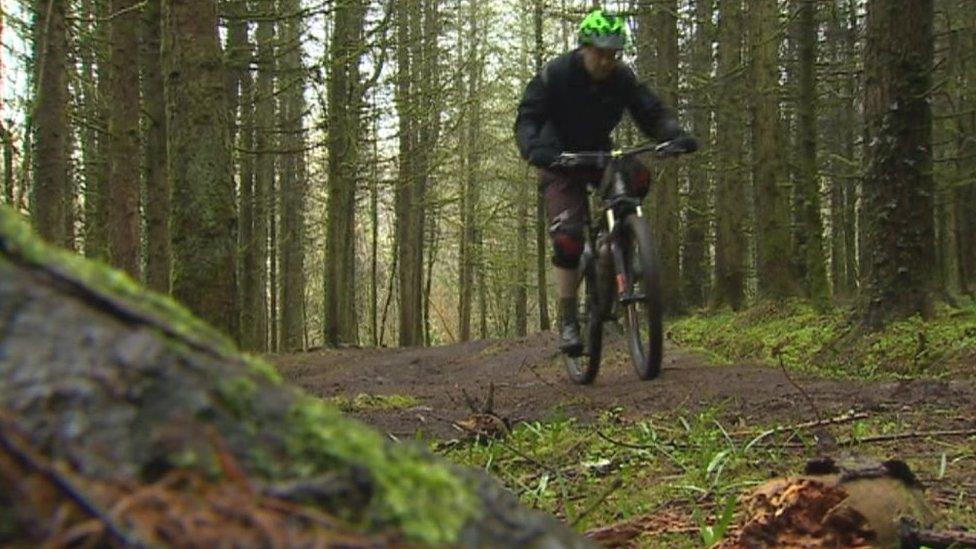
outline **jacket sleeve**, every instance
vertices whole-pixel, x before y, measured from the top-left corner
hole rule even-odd
[[[627,107],[636,124],[647,137],[661,141],[667,141],[680,136],[684,133],[673,111],[663,103],[659,97],[655,94],[644,84],[638,81],[631,70],[626,68],[625,84],[628,88],[627,97]]]
[[[541,73],[535,76],[529,83],[518,106],[515,124],[515,135],[519,151],[522,157],[528,160],[536,149],[547,148],[557,152],[561,148],[554,138],[550,120],[547,84]]]

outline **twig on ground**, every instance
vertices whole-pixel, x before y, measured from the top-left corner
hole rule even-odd
[[[606,499],[623,486],[623,481],[618,476],[603,493],[580,514],[573,521],[570,526],[574,527],[582,521],[586,517],[598,508]]]
[[[883,442],[909,439],[924,438],[931,437],[936,438],[976,436],[976,429],[970,429],[966,430],[958,430],[924,431],[872,436],[859,439],[850,439],[838,442],[839,446],[852,446],[857,444]]]
[[[928,547],[934,549],[959,548],[976,548],[976,534],[960,531],[960,532],[924,530],[914,521],[910,519],[902,519],[901,526],[901,547],[910,548]]]
[[[822,418],[819,410],[811,397],[806,390],[793,380],[793,378],[789,375],[780,351],[778,348],[773,352],[779,361],[780,367],[784,375],[791,385],[795,388],[804,396],[815,415],[817,423],[822,422]]]
[[[862,412],[858,413],[849,412],[845,414],[830,419],[809,421],[784,427],[777,427],[763,432],[750,441],[746,448],[751,448],[761,441],[768,437],[779,433],[795,431],[831,425],[838,425],[871,417],[870,414]],[[747,436],[751,433],[743,432],[736,432],[734,436]]]

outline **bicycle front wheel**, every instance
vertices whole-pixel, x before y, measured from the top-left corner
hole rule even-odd
[[[564,359],[570,379],[575,383],[582,385],[591,384],[597,375],[600,365],[602,353],[602,319],[597,286],[597,273],[594,261],[587,261],[583,266],[582,289],[578,316],[580,323],[581,335],[584,345],[583,355],[577,356],[564,355]]]
[[[650,229],[645,218],[631,215],[626,218],[622,239],[625,271],[622,281],[625,285],[620,296],[625,309],[629,351],[637,374],[643,381],[655,378],[660,374],[663,355],[663,313],[659,265]]]

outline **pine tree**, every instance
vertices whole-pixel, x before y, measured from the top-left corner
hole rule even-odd
[[[166,105],[167,141],[167,174],[172,189],[173,277],[173,294],[198,315],[236,339],[239,335],[239,315],[236,279],[237,260],[236,224],[227,115],[224,106],[226,88],[217,32],[217,12],[214,0],[163,0],[162,59]]]
[[[861,308],[863,324],[869,328],[878,328],[891,319],[918,313],[931,314],[935,256],[933,207],[934,185],[932,174],[932,112],[930,102],[934,49],[933,26],[933,0],[922,0],[906,3],[870,0],[868,4],[865,61],[865,109],[868,133],[868,169],[864,185],[864,219],[866,223],[866,259]]]

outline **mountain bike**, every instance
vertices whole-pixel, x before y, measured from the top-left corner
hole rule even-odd
[[[679,138],[658,144],[648,144],[625,150],[562,153],[553,164],[553,168],[595,167],[603,169],[603,177],[596,191],[590,194],[591,214],[585,233],[584,249],[579,268],[581,292],[579,317],[584,350],[579,356],[563,355],[570,378],[578,384],[591,384],[598,373],[601,361],[604,323],[622,312],[631,360],[640,379],[649,380],[659,376],[663,354],[663,320],[659,265],[655,244],[642,208],[642,200],[647,190],[646,186],[641,190],[632,180],[634,170],[630,169],[639,154],[650,153],[659,158],[675,156],[695,151],[694,140]]]

